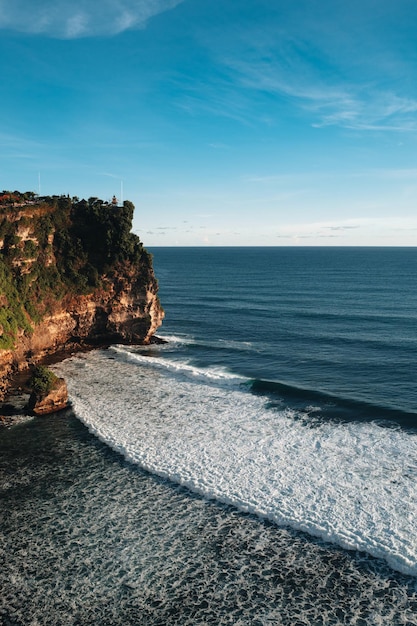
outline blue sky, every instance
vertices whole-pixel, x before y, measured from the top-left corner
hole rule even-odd
[[[136,206],[134,229],[148,247],[160,245],[417,245],[417,4],[416,0],[100,0],[0,0],[0,55],[2,82],[0,105],[0,189],[37,190],[40,176],[41,194],[63,194],[110,199],[113,194],[132,200]]]

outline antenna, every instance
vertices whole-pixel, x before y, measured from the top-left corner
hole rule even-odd
[[[40,198],[41,188],[41,181],[40,172],[38,172],[38,195]]]
[[[120,201],[120,205],[123,206],[123,180],[121,180],[121,191],[120,196],[121,200]]]

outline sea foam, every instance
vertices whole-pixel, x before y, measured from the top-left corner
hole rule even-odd
[[[133,353],[120,347],[105,352],[94,352],[69,359],[56,367],[65,376],[76,414],[94,434],[132,462],[151,472],[176,482],[200,494],[318,537],[347,549],[357,549],[386,560],[391,567],[406,574],[417,575],[417,539],[415,533],[415,520],[417,516],[417,440],[415,435],[398,430],[383,428],[375,423],[357,423],[339,424],[323,422],[310,428],[291,411],[268,408],[262,398],[241,387],[238,378],[223,372],[198,369],[188,364]]]

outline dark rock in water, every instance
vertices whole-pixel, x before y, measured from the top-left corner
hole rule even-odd
[[[167,344],[168,342],[168,341],[162,338],[155,335],[154,335],[150,337],[149,343],[152,344],[158,344],[156,345]]]
[[[32,392],[29,399],[28,406],[29,410],[36,415],[45,415],[59,411],[68,407],[68,393],[66,384],[64,378],[57,378],[52,387],[51,390],[45,393],[40,393]]]

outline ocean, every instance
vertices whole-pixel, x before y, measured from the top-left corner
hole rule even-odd
[[[417,393],[415,360],[417,352],[417,248],[153,248],[154,264],[166,317],[158,335],[168,343],[148,346],[117,346],[72,356],[54,368],[68,383],[73,409],[50,417],[29,419],[0,433],[1,526],[0,619],[4,625],[227,625],[356,625],[417,625]]]

